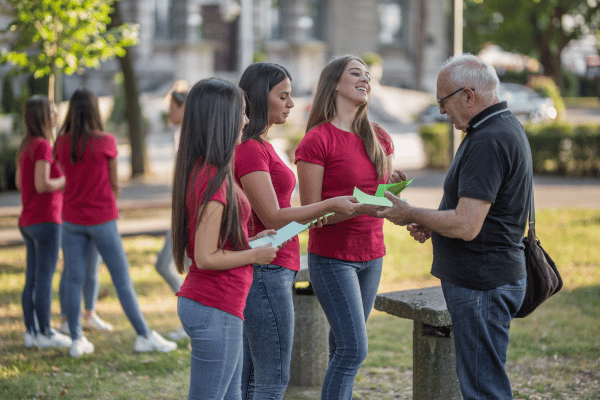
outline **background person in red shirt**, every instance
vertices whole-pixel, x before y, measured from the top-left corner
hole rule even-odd
[[[22,302],[26,331],[24,335],[25,347],[70,347],[71,339],[51,328],[50,322],[51,316],[52,280],[58,259],[61,234],[61,214],[63,198],[62,190],[66,181],[52,153],[53,129],[56,124],[56,113],[47,97],[36,95],[28,99],[24,107],[24,119],[25,135],[17,153],[16,184],[21,193],[22,209],[18,224],[24,239],[27,251],[27,264],[25,285],[22,295]]]
[[[378,184],[386,183],[392,175],[392,162],[393,148],[391,139],[381,127],[371,124],[368,118],[368,103],[371,89],[369,73],[362,59],[352,56],[342,56],[331,61],[321,73],[307,125],[307,133],[298,146],[295,159],[297,165],[301,204],[307,205],[337,196],[351,194],[355,186],[367,194],[375,194]],[[368,349],[366,321],[373,306],[380,279],[385,248],[383,237],[383,221],[375,217],[378,207],[362,204],[350,216],[334,215],[328,221],[329,225],[309,231],[309,270],[312,286],[330,324],[330,360],[322,387],[321,398],[334,400],[351,399],[355,375],[367,355]],[[399,180],[406,180],[406,175],[398,170]]]
[[[120,189],[118,184],[116,143],[113,134],[104,133],[96,96],[87,89],[77,89],[71,97],[68,112],[55,146],[56,158],[60,163],[66,178],[63,212],[63,241],[65,292],[61,299],[61,307],[67,317],[72,343],[69,353],[73,358],[94,351],[94,347],[83,335],[80,322],[81,306],[81,294],[86,265],[86,257],[90,244],[95,245],[107,266],[123,309],[137,333],[134,350],[141,352],[155,350],[166,352],[176,349],[176,343],[168,341],[149,328],[140,310],[129,272],[129,265],[116,223],[118,216],[116,201]]]
[[[189,399],[241,399],[241,389],[243,312],[252,279],[252,263],[269,264],[275,257],[278,250],[270,245],[249,249],[247,225],[251,210],[246,196],[233,179],[233,159],[235,146],[240,142],[243,127],[248,121],[244,111],[245,104],[243,91],[235,85],[223,80],[213,78],[198,81],[188,95],[175,167],[172,224],[174,260],[179,272],[184,273],[184,254],[193,261],[178,295],[178,313],[183,326],[192,341]],[[268,229],[256,237],[276,233]]]
[[[278,229],[293,221],[307,223],[330,212],[349,215],[357,205],[354,198],[350,196],[337,197],[305,206],[291,208],[291,197],[296,184],[295,174],[279,157],[270,143],[266,141],[269,129],[274,124],[284,124],[294,103],[291,96],[292,87],[289,72],[282,66],[270,63],[256,63],[249,66],[242,75],[239,86],[246,92],[249,102],[247,110],[249,122],[244,129],[242,143],[237,146],[235,156],[235,176],[248,198],[252,207],[252,220],[249,226],[249,235],[254,235],[266,229]],[[292,346],[294,331],[294,308],[292,298],[293,281],[300,266],[299,241],[297,235],[279,250],[275,259],[269,264],[253,266],[253,279],[244,313],[244,365],[242,375],[242,398],[247,399],[282,399],[289,381]]]

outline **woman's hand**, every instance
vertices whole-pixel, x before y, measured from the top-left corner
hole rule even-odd
[[[249,241],[251,241],[259,239],[263,237],[271,235],[275,235],[277,233],[276,230],[272,229],[265,229],[253,237],[249,238]]]
[[[326,200],[332,203],[331,206],[331,210],[337,214],[348,215],[352,215],[359,206],[358,200],[353,196],[339,196]]]
[[[407,175],[403,171],[399,170],[395,170],[389,178],[387,182],[389,184],[402,182],[408,179]]]
[[[271,263],[276,256],[277,252],[279,248],[278,247],[274,247],[270,244],[261,246],[251,250],[253,252],[254,260],[254,264],[266,265]]]

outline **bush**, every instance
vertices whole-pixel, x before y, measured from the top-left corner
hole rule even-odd
[[[16,155],[19,145],[10,140],[10,136],[8,134],[0,132],[0,191],[11,190],[16,190],[15,180],[16,166]]]
[[[565,123],[544,124],[526,124],[524,128],[531,148],[534,173],[567,176],[600,176],[600,125],[589,124],[583,125],[573,125]],[[420,128],[420,135],[423,141],[427,160],[427,167],[445,169],[449,168],[449,149],[448,124],[441,124],[425,125]]]
[[[422,125],[419,132],[424,144],[424,149],[427,160],[427,167],[437,169],[448,169],[450,165],[450,159],[449,154],[450,150],[449,127],[449,123],[435,123],[437,124]]]

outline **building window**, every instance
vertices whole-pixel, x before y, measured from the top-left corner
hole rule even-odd
[[[379,0],[378,9],[378,13],[380,29],[379,30],[379,41],[382,46],[391,47],[404,47],[406,39],[407,17],[407,9],[406,0]]]

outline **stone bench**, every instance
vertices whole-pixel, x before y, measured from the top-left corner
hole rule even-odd
[[[294,286],[293,297],[295,316],[295,329],[294,334],[289,385],[302,387],[321,386],[328,364],[328,341],[329,325],[325,315],[310,285],[310,279],[308,270],[307,255],[301,255],[301,267],[296,277]]]
[[[377,295],[374,308],[392,315],[414,321],[413,336],[413,400],[462,400],[455,364],[455,353],[451,321],[440,285],[427,288],[384,293]]]

